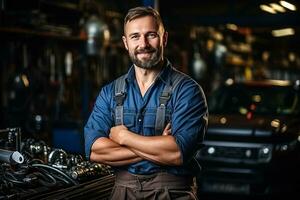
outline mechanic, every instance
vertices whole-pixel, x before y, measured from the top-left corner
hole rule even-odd
[[[187,75],[175,69],[169,61],[164,56],[164,50],[167,44],[168,34],[165,30],[160,14],[154,9],[150,7],[137,7],[129,10],[124,20],[124,34],[122,38],[133,64],[126,74],[103,87],[98,96],[91,114],[84,129],[86,157],[92,161],[112,166],[115,170],[116,178],[115,184],[110,199],[197,199],[194,188],[195,184],[192,164],[195,160],[194,156],[203,140],[207,125],[208,110],[204,93],[200,85]]]

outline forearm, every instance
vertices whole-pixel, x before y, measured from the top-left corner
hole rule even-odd
[[[138,155],[143,158],[159,164],[168,165],[181,165],[182,163],[181,158],[181,154],[180,150],[177,145],[174,137],[170,135],[164,136],[142,136],[126,130],[126,134],[122,141],[121,145],[129,148]]]
[[[93,144],[91,150],[90,160],[92,161],[101,163],[113,166],[120,166],[129,164],[137,162],[142,160],[142,158],[133,152],[133,151],[126,147],[121,146],[113,141],[111,139],[102,137],[102,138],[97,139]]]

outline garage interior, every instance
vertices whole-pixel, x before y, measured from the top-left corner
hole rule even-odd
[[[103,195],[103,199],[107,198],[114,181],[110,167],[84,162],[83,128],[88,118],[101,87],[128,71],[131,62],[122,42],[123,26],[123,19],[128,9],[137,6],[151,6],[159,10],[169,35],[166,56],[177,68],[194,78],[202,87],[208,99],[214,90],[228,80],[238,81],[263,80],[279,80],[295,82],[300,79],[300,10],[300,2],[295,0],[280,1],[276,0],[229,0],[191,1],[135,0],[119,1],[97,0],[29,0],[25,1],[9,0],[0,0],[0,113],[0,147],[5,155],[5,149],[17,151],[24,147],[39,159],[49,162],[49,155],[52,159],[51,168],[55,166],[62,169],[66,166],[74,166],[68,173],[73,175],[74,180],[65,177],[55,188],[59,188],[55,194],[50,186],[39,187],[15,188],[6,183],[1,183],[0,198],[16,199],[47,199],[65,199],[60,195],[65,194],[65,198],[84,199],[89,191],[94,191],[96,195]],[[37,163],[33,164],[43,174],[46,165]],[[8,170],[7,163],[0,161],[2,168]],[[89,26],[95,26],[96,32],[89,32]],[[207,199],[214,198],[217,194],[207,195]],[[79,187],[81,192],[74,193]],[[97,192],[96,187],[103,189]],[[236,195],[229,194],[232,199]],[[3,169],[0,176],[4,176]]]

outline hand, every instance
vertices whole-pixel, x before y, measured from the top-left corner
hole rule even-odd
[[[110,131],[109,138],[120,145],[124,144],[123,143],[124,136],[126,135],[126,131],[128,130],[126,126],[122,125],[117,125],[119,126],[115,126],[110,129]]]
[[[162,134],[164,136],[171,135],[171,123],[168,123],[165,128]]]

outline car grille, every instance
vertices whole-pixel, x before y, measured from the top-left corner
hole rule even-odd
[[[249,148],[231,147],[224,147],[220,146],[218,147],[214,146],[216,147],[205,147],[203,154],[206,156],[218,157],[229,158],[235,158],[246,159],[244,158],[251,159],[257,159],[258,157],[258,153],[259,149],[253,148]],[[209,153],[210,151],[214,151],[213,153]],[[212,150],[213,149],[215,150]]]
[[[240,161],[252,163],[253,162],[268,162],[271,158],[272,148],[268,145],[263,145],[257,144],[257,145],[242,143],[237,143],[215,142],[216,143],[211,142],[213,143],[208,143],[203,147],[198,155],[200,159],[209,160],[216,160],[231,162],[242,162]]]

